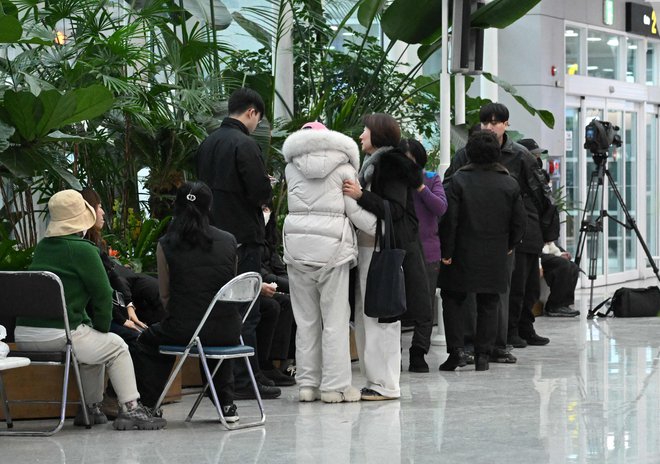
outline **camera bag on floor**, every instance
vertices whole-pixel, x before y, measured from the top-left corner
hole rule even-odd
[[[597,313],[598,316],[608,316],[612,312],[614,317],[656,317],[660,312],[660,289],[656,286],[652,286],[645,288],[630,288],[622,287],[615,291],[614,295],[601,303],[593,309],[592,314],[609,302],[609,309],[604,313]]]

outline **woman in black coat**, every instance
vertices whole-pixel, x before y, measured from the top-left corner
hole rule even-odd
[[[350,180],[344,181],[344,194],[356,199],[360,206],[380,218],[384,218],[384,198],[390,205],[396,247],[407,250],[403,265],[405,281],[407,310],[406,319],[415,319],[417,313],[426,314],[431,311],[423,254],[418,232],[418,223],[414,208],[414,190],[422,186],[422,169],[396,147],[400,141],[400,130],[397,122],[392,116],[382,113],[375,113],[364,117],[365,129],[361,136],[362,148],[367,154],[359,173],[359,184]],[[361,367],[368,383],[362,392],[362,400],[377,400],[398,398],[400,394],[399,386],[400,364],[400,319],[375,319],[363,315],[363,300],[367,274],[374,246],[374,237],[358,232],[358,265],[359,277],[356,290],[356,341]],[[424,351],[411,350],[411,370],[428,373],[428,366],[424,360]]]
[[[522,239],[525,228],[526,215],[518,184],[498,162],[501,156],[499,144],[494,134],[487,130],[471,135],[466,148],[470,163],[459,170],[450,178],[445,187],[448,201],[448,210],[442,221],[441,228],[442,265],[440,275],[440,284],[442,291],[443,313],[449,358],[441,365],[440,370],[453,370],[460,365],[464,365],[463,340],[463,316],[460,309],[462,303],[468,293],[475,293],[477,301],[477,330],[475,342],[476,370],[487,370],[489,355],[496,337],[499,294],[506,292],[508,275],[505,271],[507,256]]]

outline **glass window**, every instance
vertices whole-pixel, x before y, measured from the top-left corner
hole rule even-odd
[[[639,57],[639,50],[641,41],[636,39],[626,38],[626,52],[627,56],[626,61],[626,76],[625,78],[626,82],[638,82],[637,73]]]
[[[622,37],[599,31],[589,30],[587,38],[587,76],[611,79],[620,79],[618,68],[619,68],[619,52],[622,40]]]
[[[580,55],[580,37],[583,32],[581,29],[573,26],[567,26],[565,30],[565,40],[566,48],[565,52],[566,58],[566,67],[565,74],[571,75],[580,74],[582,70],[579,69]]]
[[[657,44],[649,41],[647,46],[646,59],[646,85],[655,85],[657,81],[657,68],[656,64],[658,53]]]

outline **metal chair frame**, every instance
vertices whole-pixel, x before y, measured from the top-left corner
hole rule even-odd
[[[11,351],[8,357],[24,357],[29,359],[32,365],[64,366],[61,401],[37,400],[8,400],[0,374],[0,393],[5,409],[5,416],[8,430],[0,430],[0,436],[50,436],[62,429],[66,416],[66,411],[70,368],[72,365],[80,397],[80,403],[83,412],[86,428],[92,428],[86,406],[78,362],[72,348],[71,334],[62,282],[56,274],[46,271],[0,271],[0,292],[3,302],[0,306],[0,315],[6,318],[25,317],[63,319],[66,341],[64,351]],[[19,403],[60,404],[60,419],[54,428],[46,430],[13,430],[13,422],[9,413],[9,403]]]
[[[174,380],[188,357],[196,357],[200,358],[206,379],[205,385],[198,396],[185,421],[189,423],[209,388],[211,392],[211,398],[221,422],[227,430],[236,430],[263,425],[265,421],[265,414],[257,383],[248,358],[254,355],[254,348],[244,344],[241,336],[240,345],[224,346],[203,346],[199,334],[211,313],[218,302],[250,303],[242,319],[244,323],[256,301],[260,293],[262,280],[258,272],[247,272],[237,276],[225,284],[216,294],[210,303],[202,319],[187,345],[161,345],[158,350],[162,354],[180,356],[156,404],[155,409],[159,408]],[[225,418],[213,383],[213,379],[223,361],[243,357],[250,377],[260,412],[260,417],[257,421],[229,424]],[[207,360],[212,359],[219,361],[214,370],[210,371]],[[244,290],[248,289],[247,293],[236,295],[237,291]]]

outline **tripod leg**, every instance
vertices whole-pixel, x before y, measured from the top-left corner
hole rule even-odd
[[[602,172],[599,165],[598,168],[592,172],[585,202],[585,207],[580,224],[580,233],[578,238],[574,262],[579,266],[581,261],[585,245],[589,231],[598,225],[602,218],[600,214],[594,219],[597,210],[600,188],[603,184]],[[600,204],[602,205],[602,196]]]

